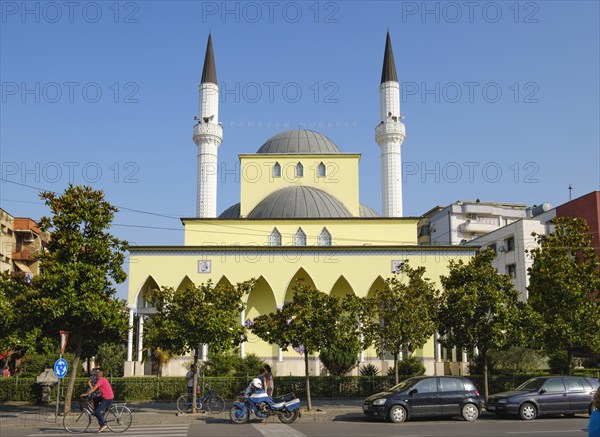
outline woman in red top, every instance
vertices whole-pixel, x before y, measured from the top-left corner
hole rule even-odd
[[[114,394],[111,386],[108,380],[104,376],[102,369],[98,368],[96,372],[97,381],[95,385],[85,393],[82,394],[81,397],[87,396],[96,391],[99,390],[101,394],[101,400],[97,407],[95,408],[94,413],[97,418],[100,427],[97,432],[98,434],[107,428],[106,422],[104,420],[103,413],[112,403],[114,399]]]

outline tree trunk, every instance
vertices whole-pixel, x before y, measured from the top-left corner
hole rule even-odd
[[[65,396],[64,405],[64,414],[68,413],[70,410],[74,387],[76,376],[77,378],[77,370],[81,360],[82,342],[82,338],[79,336],[77,339],[76,344],[75,353],[68,384],[67,391]],[[57,403],[59,400],[59,393],[57,393]]]
[[[398,353],[400,352],[395,352],[394,355],[394,370],[395,380],[395,384],[396,386],[399,382],[398,367]]]
[[[308,357],[308,353],[305,349],[304,355],[305,367],[305,380],[306,384],[307,406],[307,410],[310,411],[312,407],[310,390],[309,371]]]
[[[488,384],[489,386],[488,375],[488,357],[487,350],[484,350],[480,352],[482,353],[484,380],[483,384],[484,386],[484,400],[487,401],[488,399],[489,389]]]
[[[191,409],[192,413],[197,413],[197,395],[198,379],[196,375],[198,371],[198,354],[199,352],[197,347],[194,351],[194,356],[193,365],[196,370],[195,369],[195,374],[192,375],[193,387],[192,385],[193,390],[192,397],[192,404]]]

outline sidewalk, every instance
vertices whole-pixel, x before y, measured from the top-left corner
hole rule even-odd
[[[194,414],[180,414],[177,410],[175,402],[128,402],[127,405],[133,413],[133,427],[137,424],[177,424],[190,423],[194,421],[217,422],[229,422],[229,410],[232,405],[232,401],[228,401],[224,412],[216,415],[206,412],[201,412]],[[55,416],[56,406],[39,406],[21,405],[14,403],[0,404],[0,435],[3,426],[10,426],[37,427],[47,425],[55,425],[62,426],[62,407],[59,411],[58,421]],[[362,416],[362,399],[313,399],[311,412],[307,411],[306,399],[301,399],[301,422],[330,422],[348,415],[355,415]],[[269,419],[277,421],[276,416]]]

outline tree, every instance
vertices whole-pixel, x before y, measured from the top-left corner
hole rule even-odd
[[[18,356],[23,354],[28,351],[34,350],[40,333],[40,329],[34,325],[32,315],[32,306],[29,304],[36,291],[31,287],[23,277],[17,276],[12,276],[4,272],[0,274],[0,313],[2,316],[2,321],[0,324],[0,355],[2,355],[4,362],[4,368],[8,368],[11,359],[14,355]]]
[[[240,313],[245,307],[242,297],[254,287],[255,281],[251,280],[235,285],[215,285],[210,281],[198,286],[192,285],[186,288],[176,290],[171,287],[150,290],[148,297],[158,311],[150,317],[146,324],[145,342],[149,348],[159,348],[180,355],[193,352],[193,364],[198,368],[199,347],[203,344],[208,344],[210,352],[220,352],[236,346],[246,339],[245,328],[240,322]],[[193,386],[192,412],[196,412],[196,399],[197,381],[194,377]]]
[[[127,318],[126,301],[116,298],[115,284],[124,282],[126,275],[122,267],[125,256],[126,243],[111,235],[108,231],[117,209],[104,199],[104,193],[85,186],[75,186],[71,184],[62,195],[51,192],[43,192],[39,195],[50,209],[52,216],[41,218],[40,227],[43,231],[51,231],[52,235],[46,251],[40,254],[40,274],[34,278],[32,284],[38,290],[33,302],[37,311],[37,319],[45,334],[50,337],[58,337],[58,330],[70,331],[69,346],[74,353],[65,401],[65,412],[69,411],[78,367],[82,358],[94,355],[99,344],[124,341],[127,333]]]
[[[539,247],[531,251],[533,263],[530,269],[529,303],[544,321],[543,328],[544,347],[548,354],[554,355],[565,350],[568,374],[572,372],[573,355],[577,352],[598,353],[600,349],[600,261],[592,245],[592,236],[585,220],[580,218],[558,217],[554,220],[555,231],[547,236],[535,235]]]
[[[412,268],[405,262],[401,271],[408,279],[406,283],[396,276],[386,279],[384,289],[375,291],[374,295],[370,300],[373,311],[366,325],[366,329],[369,333],[379,354],[389,351],[393,355],[395,383],[398,384],[398,355],[404,349],[412,353],[417,349],[422,347],[435,332],[437,327],[436,321],[439,301],[439,293],[429,279],[423,278],[425,267]]]
[[[99,346],[96,355],[96,362],[102,369],[105,375],[113,377],[122,377],[124,373],[124,363],[126,359],[126,348],[124,344],[120,343],[106,343]]]
[[[273,313],[261,315],[254,320],[251,329],[253,333],[262,339],[270,343],[279,345],[283,350],[287,350],[290,346],[304,355],[306,392],[307,396],[307,409],[311,411],[312,405],[310,392],[309,369],[308,359],[310,355],[318,352],[330,346],[335,337],[336,330],[347,332],[348,327],[354,328],[354,337],[358,338],[358,328],[357,307],[350,296],[341,301],[337,297],[328,295],[313,288],[300,280],[294,287],[295,292],[291,301],[284,304],[282,308]]]
[[[518,305],[518,291],[514,290],[510,277],[498,273],[492,264],[495,254],[490,248],[475,255],[466,265],[462,260],[451,260],[449,266],[449,275],[440,277],[444,289],[439,315],[439,330],[443,337],[440,341],[444,346],[470,350],[478,348],[483,363],[484,383],[484,396],[487,401],[488,394],[488,356],[491,350],[501,350],[514,343],[520,334],[515,327],[520,318],[522,304]]]

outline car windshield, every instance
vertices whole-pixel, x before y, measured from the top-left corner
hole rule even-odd
[[[539,378],[534,378],[525,382],[516,388],[517,391],[534,391],[540,389],[543,384],[546,380]]]
[[[410,378],[401,382],[397,385],[391,388],[389,391],[395,392],[396,391],[401,391],[415,384],[418,380],[414,378]]]

